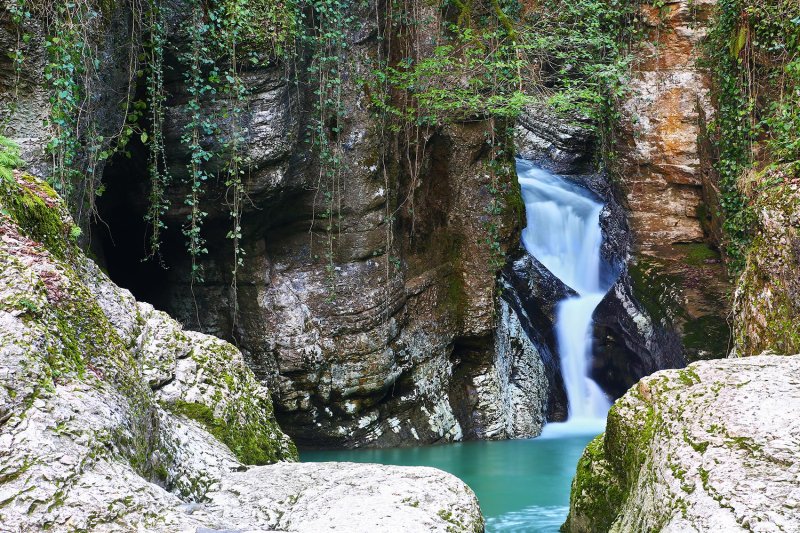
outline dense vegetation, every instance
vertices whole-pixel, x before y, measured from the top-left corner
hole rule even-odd
[[[321,205],[317,213],[330,235],[326,260],[333,275],[333,237],[343,175],[340,131],[343,79],[356,75],[370,98],[375,119],[381,130],[400,138],[412,184],[419,169],[421,142],[432,130],[452,122],[490,120],[492,133],[488,172],[501,174],[510,172],[509,122],[529,104],[547,105],[570,116],[588,118],[606,132],[613,121],[616,101],[622,94],[628,64],[625,51],[636,37],[635,2],[587,0],[528,6],[513,0],[446,0],[432,9],[424,9],[415,1],[391,0],[376,7],[379,31],[369,70],[354,73],[349,55],[353,30],[371,4],[363,0],[187,0],[184,43],[168,35],[173,6],[159,0],[88,0],[71,3],[16,0],[7,7],[18,29],[18,47],[11,55],[19,73],[38,32],[44,31],[46,54],[45,77],[50,89],[49,126],[53,137],[46,148],[52,157],[51,185],[71,202],[80,225],[96,213],[96,197],[103,193],[102,167],[114,154],[127,154],[131,138],[144,143],[149,151],[150,197],[150,256],[157,259],[172,189],[183,191],[187,215],[182,230],[192,262],[192,280],[203,279],[197,258],[207,253],[203,226],[208,210],[204,193],[209,180],[222,178],[228,190],[223,199],[232,219],[228,236],[234,245],[233,276],[243,260],[241,222],[248,165],[243,147],[247,126],[242,116],[249,90],[242,76],[250,67],[283,65],[291,82],[314,93],[312,118],[307,126],[308,141],[319,161],[318,195]],[[108,120],[108,109],[96,101],[103,82],[97,42],[110,19],[121,16],[130,17],[129,33],[120,38],[133,42],[129,55],[127,92],[113,105],[125,110],[120,124]],[[183,126],[181,142],[190,154],[179,179],[171,173],[164,146],[165,106],[169,95],[165,89],[165,55],[178,57],[188,100],[189,119]],[[432,46],[421,38],[433,15],[445,21]],[[506,192],[497,184],[490,214],[503,209]],[[488,244],[498,252],[498,238],[493,236]],[[210,135],[218,141],[211,145],[203,140]]]
[[[20,156],[19,147],[9,139],[0,135],[0,180],[8,180],[12,179],[12,171],[24,164]]]
[[[720,0],[709,38],[707,63],[713,72],[718,113],[710,131],[720,154],[716,167],[720,177],[721,207],[731,271],[736,273],[743,267],[753,228],[753,206],[748,197],[753,198],[773,187],[797,178],[800,173],[800,4],[791,0],[764,2],[753,0]]]

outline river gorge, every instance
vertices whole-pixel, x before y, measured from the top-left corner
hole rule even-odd
[[[605,1],[417,0],[0,0],[0,531],[111,531],[480,532],[800,531],[800,329],[800,47],[798,2],[783,0]]]

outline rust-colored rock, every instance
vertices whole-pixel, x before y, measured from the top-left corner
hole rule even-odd
[[[700,53],[700,45],[705,34],[705,23],[715,2],[711,0],[676,0],[665,3],[661,8],[646,6],[642,8],[643,19],[649,36],[636,52],[637,57],[627,99],[623,104],[624,115],[618,140],[619,170],[625,188],[635,242],[640,249],[653,255],[661,255],[655,248],[661,245],[701,241],[705,236],[698,216],[702,211],[704,170],[698,146],[701,112],[708,118],[712,113],[709,92],[709,76],[697,67],[696,61]]]

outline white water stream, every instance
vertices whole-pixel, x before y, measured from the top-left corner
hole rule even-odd
[[[599,218],[603,205],[597,202],[588,190],[522,160],[517,160],[517,169],[529,225],[522,231],[522,241],[527,251],[565,284],[577,292],[578,296],[565,299],[558,304],[555,324],[561,368],[568,401],[568,420],[564,423],[550,423],[545,428],[542,436],[553,437],[571,434],[599,433],[603,430],[610,403],[600,388],[589,376],[592,354],[591,330],[593,312],[610,287],[602,282],[600,249],[602,240]]]

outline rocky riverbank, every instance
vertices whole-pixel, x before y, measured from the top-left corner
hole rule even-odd
[[[483,531],[483,521],[475,495],[462,481],[435,469],[346,464],[298,464],[295,445],[277,426],[268,389],[257,381],[236,347],[210,336],[185,330],[169,316],[135,300],[128,291],[115,286],[74,244],[78,233],[56,194],[44,182],[18,172],[0,183],[0,469],[0,531],[133,531],[255,530],[308,531]]]

